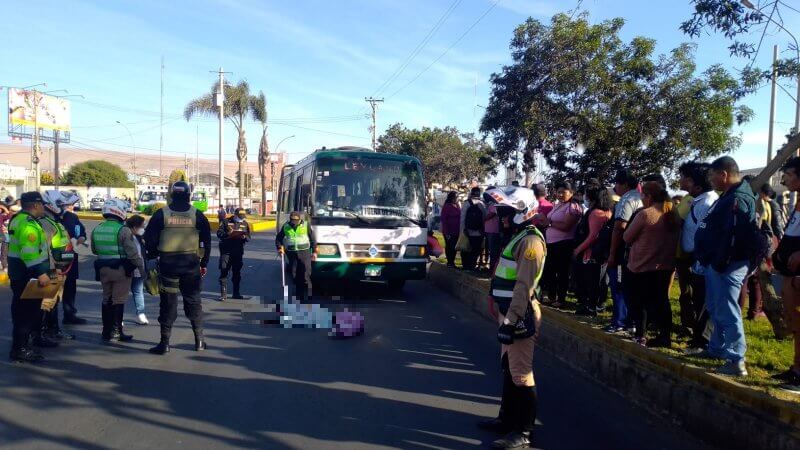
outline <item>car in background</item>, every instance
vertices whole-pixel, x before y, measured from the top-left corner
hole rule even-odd
[[[101,211],[103,206],[106,200],[100,197],[95,197],[90,200],[89,209],[92,211]]]

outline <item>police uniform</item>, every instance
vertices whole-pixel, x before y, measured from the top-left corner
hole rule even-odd
[[[315,248],[315,242],[313,237],[311,228],[302,218],[300,222],[296,227],[289,220],[284,224],[276,237],[276,246],[279,250],[283,246],[286,256],[288,269],[292,277],[295,288],[295,297],[299,300],[306,300],[308,296],[308,292],[311,287],[311,279],[312,249]]]
[[[251,230],[250,225],[246,220],[237,221],[235,216],[231,219],[224,218],[220,221],[217,236],[220,240],[219,244],[220,256],[219,267],[220,271],[220,275],[219,279],[221,300],[227,299],[227,279],[229,271],[232,271],[233,298],[242,299],[240,292],[241,270],[243,266],[244,243],[249,242]],[[230,237],[233,231],[244,233],[242,236]]]
[[[16,214],[9,223],[8,271],[12,293],[11,312],[13,326],[10,359],[21,361],[33,361],[42,359],[41,354],[30,349],[29,341],[33,333],[40,331],[42,314],[41,309],[42,299],[20,299],[29,280],[49,273],[49,250],[45,233],[37,218],[28,211],[23,210]],[[26,192],[20,197],[23,203],[43,202],[42,196],[37,192]]]
[[[158,257],[159,282],[160,286],[160,311],[158,319],[161,327],[161,340],[159,345],[150,349],[151,353],[163,354],[169,351],[169,342],[173,324],[177,317],[178,292],[182,295],[185,314],[190,321],[195,335],[195,346],[198,351],[205,349],[206,344],[203,335],[203,314],[200,294],[201,288],[201,268],[205,271],[210,255],[210,227],[207,218],[189,203],[188,186],[183,182],[173,184],[172,203],[156,212],[147,225],[144,236],[148,258]],[[174,189],[179,183],[183,183],[186,195],[176,196]]]
[[[51,278],[55,277],[56,271],[61,271],[66,278],[71,270],[78,264],[75,263],[76,255],[66,229],[46,212],[46,215],[38,219],[39,222],[45,232],[46,240],[49,244],[49,271]],[[74,339],[74,337],[68,334],[62,333],[59,326],[58,311],[57,304],[54,307],[45,313],[42,334],[45,338],[58,340],[67,339]]]
[[[66,324],[82,324],[87,323],[85,319],[77,317],[77,309],[75,300],[77,289],[77,281],[80,275],[79,270],[79,263],[76,259],[66,276],[62,301],[63,315],[64,313],[63,322]],[[86,229],[76,214],[70,211],[64,211],[59,218],[59,222],[63,225],[71,239],[87,239]]]
[[[98,256],[95,262],[96,277],[100,281],[102,290],[101,316],[103,325],[101,337],[105,343],[114,340],[125,341],[130,341],[133,337],[124,333],[123,326],[124,307],[131,288],[133,272],[137,269],[142,273],[145,271],[144,262],[137,249],[132,230],[123,223],[121,218],[114,215],[104,214],[107,218],[92,231],[91,240],[91,246],[93,253]],[[120,210],[123,215],[125,210]]]

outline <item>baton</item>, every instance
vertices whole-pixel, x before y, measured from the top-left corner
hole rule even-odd
[[[281,265],[281,276],[283,292],[283,296],[284,302],[288,302],[289,298],[288,287],[286,283],[285,276],[285,251],[280,253]]]

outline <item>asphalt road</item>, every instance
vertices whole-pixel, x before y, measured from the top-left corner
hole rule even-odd
[[[180,308],[172,339],[173,351],[165,357],[151,355],[145,351],[158,341],[157,298],[146,296],[150,326],[137,326],[129,319],[126,330],[136,336],[132,343],[104,346],[99,343],[99,283],[92,281],[91,257],[82,249],[79,311],[91,324],[71,328],[78,339],[46,352],[47,361],[37,365],[9,364],[2,353],[0,365],[0,447],[5,449],[218,448],[471,448],[488,445],[496,436],[477,429],[474,422],[498,412],[500,376],[494,327],[424,281],[409,283],[399,295],[378,289],[359,289],[357,302],[366,319],[366,335],[356,338],[332,341],[323,330],[281,329],[247,323],[241,319],[241,304],[216,302],[217,248],[204,284],[208,351],[194,352],[192,331]],[[670,424],[653,417],[568,368],[543,351],[534,357],[540,403],[535,446],[545,449],[700,449],[706,447]],[[279,268],[270,233],[260,233],[247,247],[243,293],[280,298]],[[4,353],[10,345],[9,289],[5,286],[0,294],[0,348]]]

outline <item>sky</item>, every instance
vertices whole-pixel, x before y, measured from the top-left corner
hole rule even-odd
[[[234,0],[38,1],[6,3],[0,25],[9,39],[0,48],[0,86],[27,86],[46,81],[48,90],[65,89],[84,98],[72,97],[72,145],[79,148],[159,153],[161,62],[164,58],[164,100],[163,153],[168,155],[214,157],[218,150],[217,123],[213,117],[184,120],[181,112],[189,101],[209,92],[221,66],[231,81],[247,80],[254,92],[263,91],[268,98],[270,121],[268,131],[271,150],[287,151],[292,162],[323,146],[370,145],[368,96],[386,99],[378,108],[377,127],[379,133],[398,121],[409,127],[455,126],[464,131],[476,131],[491,90],[489,77],[511,61],[508,47],[514,28],[530,17],[545,22],[555,13],[573,9],[578,0],[300,0],[294,1]],[[645,36],[657,39],[657,53],[665,53],[690,38],[679,31],[679,23],[691,16],[690,0],[585,0],[580,4],[594,22],[620,16],[626,20],[622,39]],[[752,122],[733,130],[742,136],[742,147],[733,154],[743,169],[765,165],[769,109],[769,86],[743,101],[757,113]],[[749,61],[729,57],[725,38],[712,34],[695,40],[698,71],[719,63],[732,70],[745,66]],[[784,90],[777,91],[776,149],[794,122],[794,101]],[[784,33],[772,33],[766,37],[755,65],[769,67],[773,43],[786,50],[789,37]],[[262,126],[251,121],[247,127],[249,161],[256,161]],[[228,122],[224,135],[226,159],[235,160],[236,134]],[[800,14],[784,8],[787,29],[800,29]],[[796,93],[796,84],[784,79],[787,91]],[[0,142],[9,142],[5,126],[0,131]],[[786,0],[789,5],[800,9],[800,0]]]

